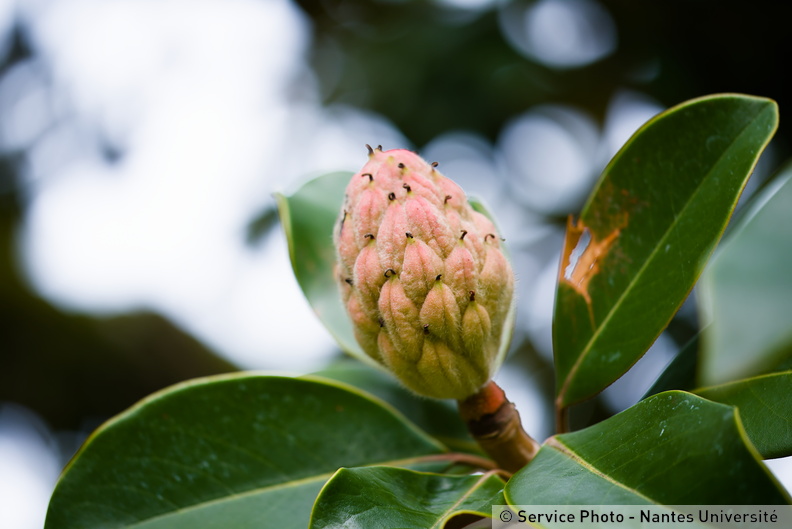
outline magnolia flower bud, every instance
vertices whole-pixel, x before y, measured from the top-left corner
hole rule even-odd
[[[369,159],[360,172],[354,175],[346,190],[346,198],[334,236],[338,257],[339,282],[344,302],[352,320],[357,340],[366,354],[385,366],[409,389],[429,397],[463,399],[477,392],[493,376],[502,340],[510,335],[506,320],[513,303],[514,279],[512,270],[500,247],[500,239],[491,221],[470,206],[462,189],[414,153],[406,150],[383,151],[379,148],[370,152]]]

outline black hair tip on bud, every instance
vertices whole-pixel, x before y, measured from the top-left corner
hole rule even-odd
[[[436,162],[432,162],[431,165],[433,169],[437,167],[439,164],[439,163],[435,161]]]
[[[404,163],[401,162],[397,164],[398,168],[401,169],[405,169],[406,167]]]
[[[407,184],[406,183],[401,186],[409,193],[411,192],[411,187]]]
[[[440,281],[442,277],[442,274],[438,274],[436,277],[436,281]]]
[[[475,291],[469,291],[469,300],[470,302],[474,302],[475,300]]]
[[[467,230],[461,230],[461,233],[460,240],[464,240],[464,239],[468,232]]]
[[[396,199],[396,196],[394,192],[390,192],[388,195],[388,199],[392,201]]]
[[[368,155],[372,155],[373,154],[373,150],[371,146],[369,144],[365,144],[366,149],[367,147]]]
[[[447,204],[449,200],[451,200],[453,197],[450,195],[446,195],[444,198],[444,204]]]
[[[370,182],[374,181],[373,180],[373,175],[370,173],[362,173],[361,176],[368,176]]]
[[[382,145],[378,145],[375,149],[381,152],[383,151],[383,149]]]
[[[395,269],[389,268],[384,272],[384,277],[387,278],[389,278],[395,275],[396,273]]]
[[[412,233],[408,232],[405,233],[405,234],[407,238],[412,239],[414,238]]]
[[[376,238],[373,234],[369,233],[364,235],[364,238],[371,240],[375,240]]]
[[[347,278],[343,280],[352,287],[353,285],[353,279],[349,278]]]

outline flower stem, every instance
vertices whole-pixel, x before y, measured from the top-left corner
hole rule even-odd
[[[492,380],[477,393],[463,400],[458,401],[459,411],[471,434],[481,447],[502,469],[514,473],[530,462],[539,450],[540,445],[524,431],[517,411],[513,403],[507,400],[504,391],[493,381]]]

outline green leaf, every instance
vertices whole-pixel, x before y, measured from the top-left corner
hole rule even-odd
[[[347,386],[327,381],[243,374],[187,382],[153,395],[103,426],[92,435],[65,470],[52,496],[46,523],[46,529],[116,527],[143,529],[168,528],[306,528],[311,506],[320,489],[339,467],[377,464],[404,465],[418,464],[421,456],[443,452],[443,447],[414,427],[390,407]]]
[[[700,306],[704,320],[711,322],[703,332],[700,380],[702,385],[712,385],[767,372],[780,362],[792,357],[792,275],[789,270],[792,259],[792,166],[777,179],[778,184],[755,199],[757,206],[730,235],[714,257],[702,278],[699,293]]]
[[[506,500],[512,505],[598,505],[660,504],[667,505],[722,505],[787,504],[791,499],[760,461],[753,447],[744,439],[742,426],[733,407],[711,402],[689,393],[673,391],[653,396],[615,416],[581,431],[554,436],[545,443],[533,461],[510,480],[505,489]]]
[[[562,408],[589,397],[607,387],[641,357],[665,327],[689,293],[706,260],[721,235],[747,179],[777,125],[777,106],[772,100],[736,95],[720,95],[690,101],[664,112],[643,126],[611,161],[582,212],[578,225],[569,224],[559,279],[554,320],[554,344],[557,374],[557,403]],[[583,250],[575,262],[573,250],[582,241]]]
[[[737,407],[747,435],[763,457],[769,458],[792,456],[792,384],[792,371],[776,373],[697,390],[694,392],[707,399]]]
[[[405,389],[397,383],[393,377],[379,370],[350,359],[335,364],[314,374],[318,376],[334,379],[351,385],[375,396],[392,405],[426,433],[434,437],[446,446],[457,451],[481,454],[477,443],[473,440],[459,414],[455,401],[431,399],[420,397]]]
[[[459,514],[470,514],[482,517],[491,517],[493,505],[504,504],[503,492],[504,482],[492,474],[461,476],[450,476],[416,472],[397,468],[381,467],[340,469],[325,486],[318,497],[311,518],[310,529],[327,529],[331,528],[362,529],[382,528],[419,529],[442,528],[449,519]]]
[[[343,204],[345,190],[353,172],[336,172],[323,175],[308,181],[292,193],[286,194],[275,193],[282,225],[286,235],[293,269],[298,282],[310,304],[321,321],[345,351],[371,365],[378,365],[362,351],[354,336],[352,323],[341,301],[340,293],[334,274],[336,260],[333,239],[333,228]]]

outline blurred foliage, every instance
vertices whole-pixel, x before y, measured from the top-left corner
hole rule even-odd
[[[494,139],[505,122],[536,104],[549,101],[577,100],[569,91],[584,85],[589,89],[579,95],[585,106],[602,110],[615,87],[616,74],[610,62],[600,63],[587,69],[558,72],[524,58],[504,39],[499,27],[496,11],[489,11],[473,18],[429,2],[373,2],[362,0],[346,0],[319,2],[299,0],[299,4],[311,17],[316,25],[312,64],[319,77],[326,103],[344,103],[371,109],[386,116],[417,145],[423,145],[441,133],[459,129],[472,130]]]
[[[468,129],[494,140],[504,123],[534,105],[542,103],[566,103],[582,108],[600,119],[615,91],[624,88],[639,91],[667,106],[708,93],[741,92],[772,98],[784,109],[791,98],[779,76],[790,46],[786,34],[786,5],[769,0],[753,2],[707,0],[658,2],[600,1],[615,22],[618,44],[616,51],[603,60],[575,69],[553,69],[525,58],[508,43],[500,30],[497,9],[472,14],[431,1],[297,0],[315,24],[312,62],[323,88],[326,103],[346,103],[370,109],[389,117],[418,147],[449,130]],[[505,4],[532,4],[524,0]],[[790,143],[782,130],[783,144]]]

